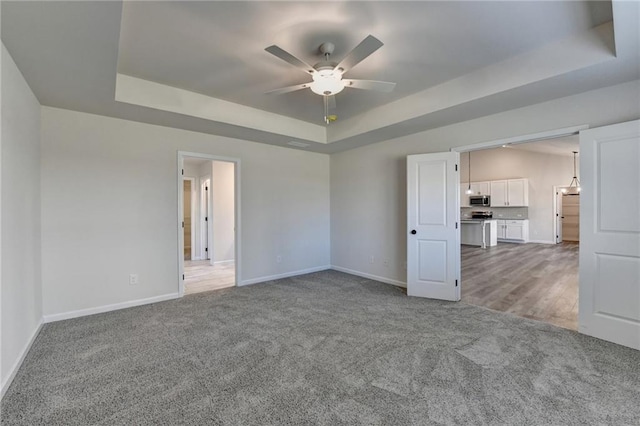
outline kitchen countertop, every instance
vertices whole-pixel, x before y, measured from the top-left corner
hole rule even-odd
[[[461,223],[477,223],[493,221],[498,220],[492,218],[482,219],[476,218],[478,219],[471,218],[467,218],[469,219],[461,219]]]

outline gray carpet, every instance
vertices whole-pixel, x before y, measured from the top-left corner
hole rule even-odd
[[[2,403],[2,424],[90,425],[195,424],[266,425],[341,424],[392,425],[424,424],[523,425],[638,425],[640,417],[640,352],[555,327],[468,305],[406,297],[400,288],[333,271],[327,271],[269,283],[190,296],[182,299],[45,325]]]

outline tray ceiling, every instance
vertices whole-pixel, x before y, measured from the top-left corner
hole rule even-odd
[[[283,146],[294,140],[310,143],[306,149],[319,152],[334,152],[473,118],[639,78],[638,41],[638,3],[625,2],[550,1],[546,2],[370,2],[364,1],[320,2],[247,2],[121,1],[91,2],[2,2],[2,39],[41,103],[47,105]],[[308,76],[263,50],[274,43],[311,64],[319,61],[318,45],[328,41],[337,45],[333,57],[338,61],[370,33],[386,44],[348,73],[347,77],[397,82],[396,90],[389,94],[347,89],[336,96],[338,121],[326,128],[322,122],[322,98],[308,91],[266,96],[264,91],[308,81]]]

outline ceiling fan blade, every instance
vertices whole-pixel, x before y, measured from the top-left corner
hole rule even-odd
[[[342,81],[345,82],[345,87],[367,90],[371,90],[388,93],[394,90],[396,83],[380,81],[366,80],[343,79]]]
[[[379,40],[371,35],[369,35],[346,56],[336,67],[336,69],[342,69],[342,73],[345,73],[377,50],[384,44]]]
[[[286,51],[275,45],[273,45],[264,49],[268,52],[290,64],[303,71],[308,74],[313,74],[316,72],[314,68],[308,64],[292,55]]]
[[[305,84],[300,84],[292,86],[285,87],[265,92],[265,94],[282,94],[291,92],[307,88],[310,86],[310,83],[303,83]]]
[[[328,97],[328,108],[331,109],[336,109],[336,102],[335,95]]]

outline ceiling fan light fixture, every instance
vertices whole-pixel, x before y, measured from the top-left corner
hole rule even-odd
[[[344,89],[345,85],[342,80],[342,76],[338,73],[334,73],[333,70],[320,70],[313,75],[313,81],[310,85],[310,89],[316,94],[324,96],[331,96],[340,92]]]

